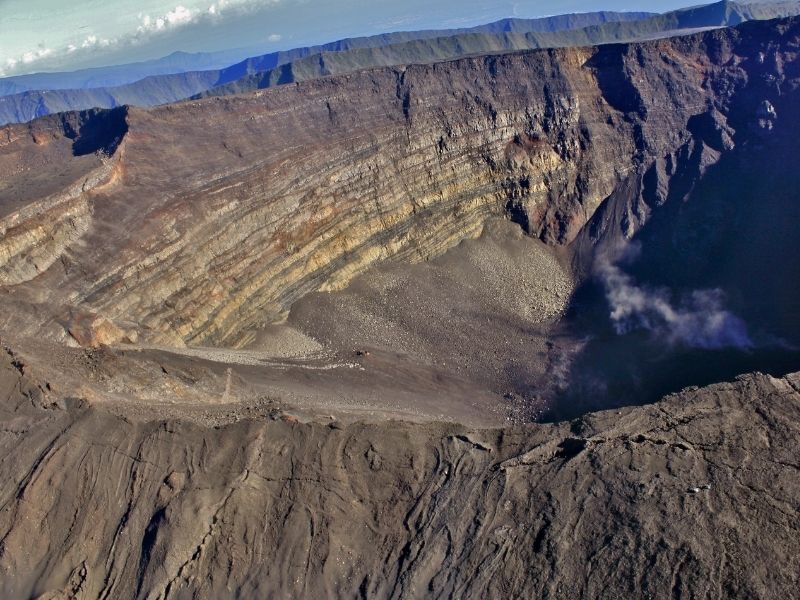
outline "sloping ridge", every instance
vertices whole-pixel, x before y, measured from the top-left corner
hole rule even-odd
[[[212,88],[195,97],[235,94],[334,74],[345,73],[370,66],[436,62],[473,54],[554,47],[585,46],[621,42],[629,42],[653,37],[677,35],[682,32],[706,28],[735,26],[747,21],[792,16],[800,13],[800,2],[784,2],[777,6],[747,5],[724,0],[718,3],[656,15],[633,21],[611,21],[579,28],[567,28],[558,31],[536,30],[532,31],[514,27],[513,23],[506,23],[499,28],[490,30],[492,35],[467,31],[440,37],[371,48],[355,48],[341,55],[324,53],[295,60],[272,70],[250,74],[238,80]]]
[[[360,38],[350,38],[315,46],[276,52],[249,58],[221,69],[198,71],[187,71],[171,74],[157,74],[145,77],[137,81],[115,86],[88,85],[84,88],[66,89],[60,85],[38,90],[28,89],[0,97],[0,124],[26,121],[52,113],[96,107],[109,108],[126,104],[142,106],[152,106],[184,99],[214,87],[226,84],[256,72],[268,71],[321,52],[345,52],[358,49],[375,48],[398,43],[467,33],[476,34],[491,34],[502,31],[535,32],[550,32],[606,22],[632,20],[648,17],[650,13],[626,13],[599,12],[535,19],[507,19],[495,23],[462,29],[390,33]],[[396,56],[390,64],[405,62],[403,56]],[[375,63],[370,66],[378,66],[384,63]],[[71,78],[75,75],[65,74]]]
[[[775,4],[739,4],[726,1],[658,15],[647,13],[591,13],[534,19],[508,19],[484,26],[462,29],[396,33],[342,40],[328,44],[253,57],[225,69],[149,77],[124,86],[92,89],[31,91],[0,98],[0,123],[23,122],[48,114],[97,106],[107,108],[121,105],[154,106],[204,94],[217,95],[236,93],[371,67],[442,61],[468,55],[548,47],[585,46],[674,35],[696,29],[736,25],[748,19],[765,19],[790,16],[800,13],[800,2],[783,2]]]

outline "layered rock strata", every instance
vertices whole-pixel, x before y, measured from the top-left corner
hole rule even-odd
[[[388,260],[419,261],[438,255],[463,239],[478,235],[487,217],[505,214],[549,244],[570,244],[605,199],[691,145],[715,153],[713,136],[730,136],[727,114],[791,102],[794,81],[799,22],[788,20],[641,44],[527,52],[397,69],[377,69],[239,96],[184,103],[150,110],[124,109],[112,116],[100,111],[77,118],[52,117],[3,129],[3,159],[12,174],[4,185],[2,205],[16,203],[29,174],[12,167],[23,157],[44,174],[87,163],[92,156],[97,164],[71,201],[46,200],[61,191],[52,177],[20,210],[2,218],[5,299],[23,315],[23,331],[68,339],[72,315],[113,324],[120,339],[139,333],[152,342],[175,344],[245,344],[258,326],[281,318],[294,301],[310,291],[339,289],[371,265]]]

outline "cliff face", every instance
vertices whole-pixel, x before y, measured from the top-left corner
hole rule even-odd
[[[652,401],[655,392],[759,369],[796,371],[800,321],[794,246],[799,221],[800,19],[641,44],[518,53],[397,69],[379,69],[262,91],[161,107],[63,114],[0,130],[0,472],[0,597],[328,597],[779,597],[797,588],[800,377],[753,374],[710,387],[686,389],[650,406],[584,414],[589,409]],[[727,290],[737,315],[756,325],[743,348],[679,345],[663,330],[616,335],[602,288],[595,303],[573,289],[601,253],[632,237],[642,246],[639,260],[616,275],[637,299],[652,295],[669,317],[684,315],[658,285],[692,294],[704,285]],[[531,423],[549,409],[552,415],[585,415],[556,425]],[[688,326],[705,328],[702,311]],[[288,323],[269,326],[292,308]]]
[[[132,415],[124,406],[104,407],[55,398],[44,383],[32,380],[26,366],[4,351],[0,368],[0,401],[4,424],[0,432],[0,571],[0,594],[7,598],[122,597],[393,597],[445,596],[468,597],[682,597],[686,595],[776,598],[796,587],[800,553],[796,443],[800,430],[800,379],[747,376],[734,383],[683,392],[651,407],[601,413],[567,423],[500,430],[471,430],[456,425],[393,423],[349,426],[293,423],[265,414],[231,422],[222,408],[205,424],[188,410],[179,420]]]
[[[338,289],[369,266],[387,260],[425,260],[480,232],[487,217],[506,214],[548,244],[569,244],[607,196],[689,146],[705,149],[708,165],[733,139],[726,115],[732,110],[756,115],[763,102],[778,103],[775,81],[793,81],[799,22],[790,20],[643,44],[530,52],[395,69],[379,69],[234,97],[183,103],[150,110],[124,109],[124,123],[97,128],[103,113],[94,113],[71,125],[55,117],[3,129],[2,161],[12,175],[3,182],[4,217],[2,267],[5,299],[23,314],[24,331],[63,338],[73,315],[113,325],[117,339],[139,335],[157,342],[239,344],[247,342],[254,325],[279,318],[295,300],[310,291]],[[90,144],[92,129],[105,130],[107,139]],[[793,98],[793,84],[782,86],[784,104]],[[20,165],[32,165],[41,185],[28,185],[32,173]]]

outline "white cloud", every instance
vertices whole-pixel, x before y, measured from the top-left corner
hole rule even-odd
[[[252,10],[263,4],[277,4],[281,0],[262,0],[253,2],[252,0],[218,0],[217,2],[209,5],[207,9],[192,9],[182,5],[178,5],[172,10],[156,17],[146,14],[139,13],[140,23],[137,28],[135,37],[140,39],[144,36],[155,33],[163,32],[198,23],[219,18],[223,13],[234,9],[239,12]]]
[[[10,59],[8,62],[9,66],[13,67],[20,62],[24,64],[29,64],[33,62],[47,57],[53,54],[53,50],[49,48],[45,48],[41,46],[36,49],[25,53],[18,60]]]
[[[143,45],[154,39],[191,26],[208,25],[216,24],[229,17],[234,17],[260,10],[268,6],[280,4],[285,0],[210,0],[206,3],[184,0],[185,4],[178,4],[172,9],[157,15],[137,13],[127,32],[114,31],[114,35],[103,35],[91,29],[80,38],[67,39],[57,48],[44,47],[41,43],[37,48],[13,56],[0,58],[0,78],[22,72],[32,72],[39,68],[51,68],[63,64],[57,57],[70,55],[70,61],[84,60],[101,52],[119,51],[129,47]],[[266,39],[273,44],[284,39],[280,34],[273,33]]]
[[[165,15],[165,19],[170,26],[178,26],[190,22],[193,15],[192,11],[181,5],[179,5],[174,10],[169,12]]]
[[[146,14],[140,16],[141,22],[137,29],[137,34],[144,35],[168,29],[172,29],[192,23],[200,13],[196,13],[182,5],[178,5],[172,10],[160,16],[154,18]]]

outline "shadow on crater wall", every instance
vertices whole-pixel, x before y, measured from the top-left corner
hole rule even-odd
[[[74,113],[65,113],[61,115],[61,122],[65,136],[73,141],[72,149],[74,157],[100,152],[108,156],[112,155],[128,131],[127,117],[128,113],[128,107],[124,106],[111,109],[93,109]]]
[[[569,339],[587,341],[570,366],[568,384],[556,393],[545,421],[572,418],[589,411],[654,402],[665,395],[689,387],[729,380],[744,372],[759,371],[778,376],[800,369],[800,259],[794,249],[800,236],[800,164],[795,150],[796,118],[791,107],[785,107],[784,129],[767,134],[747,129],[748,124],[740,123],[739,146],[691,183],[682,175],[679,194],[671,193],[662,206],[654,206],[652,216],[632,240],[641,249],[637,258],[619,268],[645,290],[659,290],[674,303],[697,290],[720,290],[725,309],[745,322],[751,343],[749,348],[722,347],[711,349],[696,348],[671,338],[663,328],[636,327],[619,335],[612,325],[607,289],[597,276],[588,279],[575,295],[560,334]],[[597,218],[624,212],[600,210]],[[586,230],[598,227],[590,223]]]

